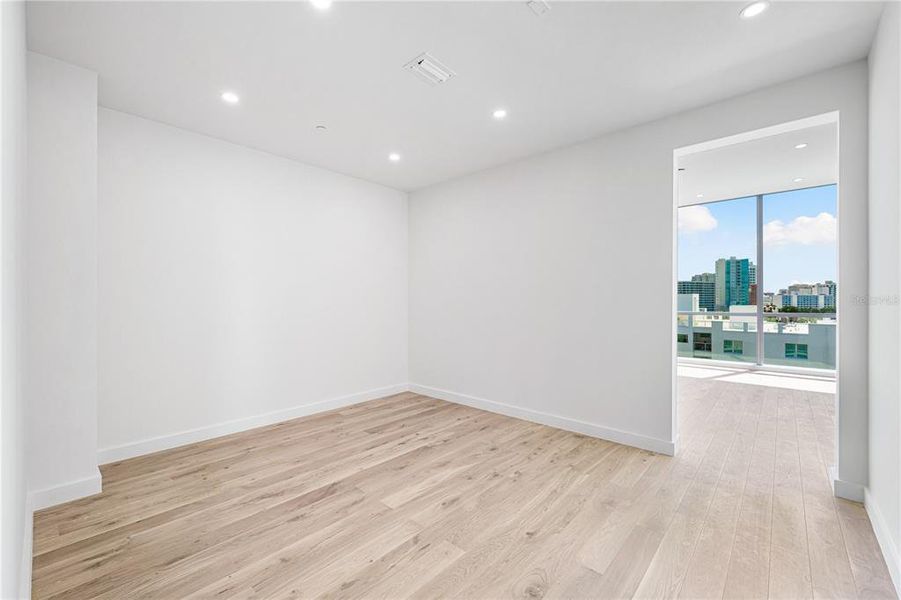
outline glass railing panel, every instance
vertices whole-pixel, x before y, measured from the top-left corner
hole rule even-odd
[[[826,369],[836,369],[836,320],[834,315],[812,314],[794,316],[764,316],[764,364]]]
[[[677,314],[677,356],[739,362],[757,362],[757,330],[756,315],[715,315]]]

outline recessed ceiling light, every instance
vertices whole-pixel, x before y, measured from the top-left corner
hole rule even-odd
[[[701,193],[696,195],[697,198],[703,198],[704,196],[705,195]]]
[[[326,10],[330,8],[332,4],[332,0],[310,0],[310,2],[316,9],[321,10]]]
[[[317,132],[324,132],[327,130],[327,126],[322,124],[319,124],[315,126],[314,130]]]
[[[401,157],[398,153],[391,153],[388,155],[388,159],[393,162],[397,162],[400,161]]]
[[[500,120],[504,119],[507,115],[507,113],[506,109],[505,109],[500,108],[493,111],[493,118]]]
[[[766,0],[759,0],[748,5],[740,11],[740,18],[749,19],[757,16],[766,11],[769,6],[769,2]]]
[[[239,96],[235,92],[229,91],[225,91],[221,93],[221,98],[225,103],[232,104],[238,104],[240,100]]]
[[[793,179],[793,182],[797,183],[805,181],[804,180],[804,178],[798,177]]]
[[[809,145],[806,143],[800,143],[796,145],[793,147],[796,149],[803,149],[807,147]]]

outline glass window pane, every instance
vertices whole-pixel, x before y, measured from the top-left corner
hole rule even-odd
[[[762,283],[766,313],[790,313],[786,318],[766,317],[764,329],[764,363],[834,369],[835,364],[837,276],[836,227],[836,210],[837,190],[835,185],[817,187],[767,195],[763,199],[763,230],[764,252]]]
[[[756,317],[752,315],[744,316],[696,315],[679,317],[677,339],[678,356],[697,358],[749,362],[756,362]]]
[[[823,315],[780,316],[766,315],[764,321],[764,353],[767,364],[797,366],[812,368],[835,369],[835,343],[836,319]]]
[[[748,305],[752,291],[750,286],[756,283],[756,215],[756,196],[679,208],[678,259],[678,293],[682,296],[696,294],[699,309],[710,311],[729,311],[731,306]],[[684,302],[687,310],[692,300],[686,298]]]
[[[681,314],[677,317],[678,333],[686,337],[677,339],[678,356],[749,362],[756,362],[756,203],[756,196],[679,208],[679,212],[677,305]],[[687,315],[696,312],[729,313],[724,315]]]

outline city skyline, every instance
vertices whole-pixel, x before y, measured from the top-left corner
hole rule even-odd
[[[757,283],[764,293],[775,293],[794,284],[836,281],[836,185],[818,187],[766,195],[763,202],[764,242],[763,280]],[[678,281],[690,281],[693,275],[715,272],[716,260],[733,257],[756,262],[756,196],[679,208]]]
[[[803,287],[811,287],[824,286],[830,284],[835,285],[836,281],[829,279],[817,281],[810,280],[808,281],[795,281],[787,285],[779,287],[775,289],[764,289],[763,294],[788,293],[796,288]],[[715,284],[716,280],[716,274],[715,270],[700,272],[689,275],[686,279],[681,278],[676,282],[680,284],[689,283],[704,283]],[[732,259],[740,261],[744,260],[748,260],[752,267],[755,266],[752,259],[746,257],[720,257],[715,263],[721,260],[728,260]],[[754,280],[751,279],[750,284],[755,285]]]
[[[758,292],[763,295],[764,305],[791,306],[798,308],[827,308],[834,307],[838,284],[832,280],[797,282],[775,290],[766,290],[758,288],[756,281],[756,268],[753,261],[745,257],[722,257],[716,261],[716,272],[704,272],[691,275],[690,279],[677,281],[677,295],[698,295],[698,307],[703,310],[728,310],[731,305],[756,305]],[[741,273],[737,278],[734,273],[730,276],[730,270]]]

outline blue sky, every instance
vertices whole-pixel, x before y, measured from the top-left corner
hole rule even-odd
[[[768,195],[764,197],[764,291],[773,292],[797,282],[814,283],[830,279],[836,282],[836,185],[820,187]],[[756,260],[756,198],[752,197],[681,208],[678,241],[679,262],[678,271],[680,280],[687,280],[694,274],[714,271],[716,258],[734,256]]]

